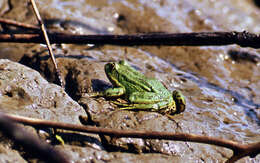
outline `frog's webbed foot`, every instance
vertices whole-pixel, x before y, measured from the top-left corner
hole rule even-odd
[[[129,99],[130,102],[136,104],[152,104],[157,103],[163,100],[163,99],[160,94],[157,94],[153,92],[132,92],[134,93],[130,94]]]
[[[174,120],[174,116],[173,115],[165,114],[163,114],[167,116],[169,120]]]
[[[125,101],[119,99],[115,99],[118,101],[111,101],[109,102],[118,106],[122,106],[126,107],[130,105],[130,104]]]

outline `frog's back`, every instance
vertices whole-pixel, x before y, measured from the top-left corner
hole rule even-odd
[[[166,96],[171,96],[171,94],[159,80],[152,78],[147,79],[146,81],[151,88],[153,92]]]
[[[126,91],[127,92],[131,93],[132,92],[145,92],[143,91],[150,92],[151,90],[151,89],[149,85],[146,81],[146,77],[144,76],[134,76],[134,77],[128,74],[123,74],[123,76],[122,74],[120,78],[119,76],[120,83],[125,87]],[[142,73],[141,75],[143,75]]]
[[[133,78],[129,78],[129,74],[127,75],[123,75],[124,80],[123,78],[121,81],[121,83],[125,86],[126,92],[130,92],[128,93],[135,92],[153,92],[159,94],[166,97],[171,96],[171,94],[159,80],[152,78],[148,78],[139,72],[135,71],[139,74]]]
[[[146,91],[151,91],[151,89],[148,85],[146,81],[147,79],[147,77],[145,76],[140,72],[134,69],[134,68],[127,64],[128,65],[122,65],[118,70],[117,68],[118,75],[119,73],[118,79],[121,84],[125,87],[126,91],[133,91],[131,92],[137,91],[141,92]]]
[[[153,78],[149,78],[147,77],[143,74],[132,67],[126,62],[121,62],[120,67],[121,68],[117,69],[118,73],[120,74],[118,78],[119,82],[125,87],[127,94],[134,92],[154,92],[162,95],[163,96],[169,96],[170,94],[169,92],[159,80]]]

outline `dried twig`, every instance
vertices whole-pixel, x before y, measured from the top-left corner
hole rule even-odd
[[[84,132],[107,135],[117,137],[130,137],[134,138],[155,139],[162,139],[166,140],[185,141],[202,143],[220,146],[233,150],[233,156],[226,162],[233,162],[247,156],[254,157],[260,153],[260,142],[246,145],[232,141],[228,140],[223,140],[223,139],[205,136],[196,135],[192,134],[178,133],[165,132],[147,131],[126,130],[114,129],[103,128],[90,126],[77,125],[65,123],[56,122],[37,119],[29,118],[13,115],[8,115],[8,117],[14,121],[33,126],[42,127],[48,127],[69,130]]]
[[[26,23],[19,22],[14,20],[4,18],[0,18],[0,24],[2,24],[8,26],[12,26],[24,29],[25,30],[30,31],[28,30],[37,31],[35,32],[39,34],[42,33],[41,28],[35,25],[30,24]],[[46,29],[47,31],[47,33],[55,33],[64,34],[68,34],[68,32],[63,32],[65,31],[61,32],[56,30],[50,30]]]
[[[77,35],[60,32],[53,32],[49,31],[50,40],[54,43],[62,43],[91,44],[101,44],[124,45],[130,46],[137,45],[161,45],[184,46],[208,46],[225,45],[236,44],[245,47],[260,48],[260,35],[249,33],[245,31],[243,32],[211,32],[189,33],[178,33],[174,34],[162,33],[142,34],[124,35]],[[43,38],[38,34],[15,34],[11,35],[5,34],[7,35],[0,35],[0,42],[21,42],[42,43],[44,42]],[[36,26],[7,19],[0,19],[0,24],[12,25],[18,27],[30,29],[40,29],[36,27]]]
[[[59,151],[55,149],[50,145],[46,143],[41,141],[36,137],[26,131],[22,128],[14,124],[8,117],[4,116],[4,114],[0,113],[0,129],[4,135],[11,139],[16,143],[23,146],[25,150],[26,150],[30,152],[30,154],[34,154],[35,157],[39,158],[44,161],[49,162],[53,162],[68,163],[69,161],[67,157]]]
[[[0,24],[10,25],[22,28],[29,30],[39,30],[40,32],[40,28],[37,26],[29,24],[19,22],[9,19],[0,18]]]
[[[44,39],[45,41],[50,55],[56,71],[56,74],[59,80],[60,84],[62,87],[63,88],[64,88],[64,84],[62,80],[61,75],[56,62],[55,57],[52,50],[48,36],[47,32],[45,28],[45,26],[42,20],[38,10],[36,4],[34,0],[30,0],[31,3],[35,14],[39,24],[44,37]]]
[[[98,45],[102,44],[121,45],[127,46],[144,45],[158,45],[181,46],[218,46],[236,44],[245,47],[260,48],[260,36],[258,35],[246,32],[211,32],[189,33],[180,33],[172,34],[164,33],[144,34],[122,35],[80,35],[60,33],[56,33],[48,32],[51,43],[59,43],[82,44],[94,44]],[[44,43],[43,37],[39,34],[0,34],[0,42],[5,42],[28,43]]]
[[[160,45],[183,46],[215,46],[235,44],[245,47],[260,48],[260,35],[249,33],[245,31],[243,32],[211,32],[189,33],[177,33],[173,34],[165,33],[140,34],[126,35],[78,35],[70,34],[62,32],[57,32],[49,31],[50,40],[54,43],[64,43],[87,44],[101,44],[124,45],[130,46],[137,45]],[[44,41],[40,34],[14,34],[10,35],[6,34],[2,35],[0,33],[0,42],[14,42],[43,43]],[[4,19],[0,19],[1,24],[11,25],[24,28],[33,29],[38,28],[33,25],[17,22],[12,20]]]

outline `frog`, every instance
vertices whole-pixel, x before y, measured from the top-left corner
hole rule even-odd
[[[165,87],[165,85],[155,78],[151,78],[147,77],[143,74],[134,68],[125,60],[121,60],[118,62],[111,62],[107,63],[104,67],[105,73],[110,82],[112,83],[113,87],[100,92],[95,92],[89,95],[92,97],[99,97],[99,96],[107,98],[120,98],[124,99],[127,103],[118,102],[114,101],[113,103],[119,106],[119,110],[143,110],[157,112],[168,115],[172,115],[184,112],[186,105],[185,98],[181,92],[175,89],[172,93]]]

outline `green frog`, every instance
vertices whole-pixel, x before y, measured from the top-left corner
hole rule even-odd
[[[108,78],[113,85],[113,88],[109,88],[102,92],[98,92],[91,94],[92,97],[101,96],[108,98],[117,98],[121,97],[123,99],[127,100],[127,103],[115,102],[114,103],[120,106],[120,109],[126,109],[145,110],[158,112],[162,114],[171,115],[183,112],[185,109],[186,102],[184,97],[180,91],[174,90],[172,93],[168,91],[162,83],[156,79],[152,78],[148,78],[129,65],[127,61],[123,60],[116,63],[108,63],[104,66],[105,72]]]

